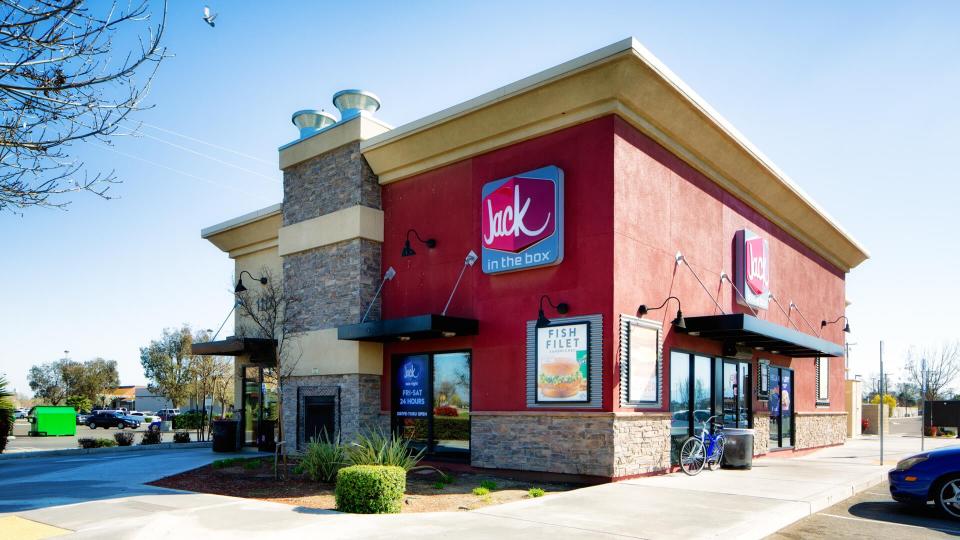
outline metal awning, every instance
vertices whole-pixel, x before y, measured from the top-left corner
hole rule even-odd
[[[338,328],[338,339],[343,340],[382,342],[419,340],[446,337],[478,335],[478,320],[432,314],[423,315],[342,326]]]
[[[276,340],[267,338],[236,337],[232,336],[223,340],[198,343],[192,343],[192,354],[201,355],[236,356],[250,355],[250,361],[254,363],[267,363],[274,364],[276,360]]]
[[[843,357],[843,347],[835,343],[777,324],[744,314],[726,314],[722,315],[691,317],[685,317],[686,334],[753,348],[790,357]]]

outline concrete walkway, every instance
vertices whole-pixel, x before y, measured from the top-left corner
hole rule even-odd
[[[128,493],[99,501],[49,507],[60,502],[49,499],[17,516],[74,531],[77,538],[275,538],[398,538],[437,539],[580,538],[762,538],[795,521],[880,482],[899,457],[919,451],[919,438],[891,437],[886,440],[887,456],[883,467],[879,463],[879,442],[874,437],[851,440],[845,446],[819,450],[801,457],[765,457],[755,461],[753,471],[705,471],[694,478],[679,474],[644,478],[593,487],[468,512],[366,516],[339,514],[252,500],[149,488],[149,492]],[[956,440],[927,440],[927,448],[956,444]],[[4,489],[4,470],[0,469],[0,492]]]

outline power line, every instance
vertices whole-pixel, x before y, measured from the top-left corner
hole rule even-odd
[[[212,143],[190,136],[181,133],[144,122],[139,122],[141,125],[160,131],[205,145],[224,151],[269,165],[276,167],[277,163],[266,160],[235,150],[219,145]]]
[[[274,183],[280,182],[278,178],[271,177],[258,172],[220,159],[215,157],[172,142],[166,140],[146,133],[138,133],[134,132],[129,135],[138,135],[146,137],[178,149],[210,160],[268,180]],[[123,126],[129,129],[133,129],[128,126]]]

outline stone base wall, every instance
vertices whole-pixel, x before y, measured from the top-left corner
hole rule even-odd
[[[847,436],[847,422],[846,413],[827,412],[821,413],[811,412],[801,413],[794,414],[795,424],[795,448],[800,449],[821,447],[842,444],[846,442]]]
[[[670,422],[668,414],[635,415],[552,413],[538,413],[474,413],[471,417],[471,464],[477,467],[522,470],[594,476],[611,478],[663,471],[670,466]]]
[[[383,422],[380,407],[380,392],[381,376],[362,374],[344,374],[342,375],[326,375],[295,377],[290,377],[284,382],[283,409],[284,438],[287,442],[287,447],[292,450],[296,444],[298,434],[301,428],[299,414],[298,388],[302,388],[300,395],[339,395],[337,420],[338,424],[336,428],[344,442],[354,441],[361,430],[382,427]],[[305,442],[301,435],[299,448],[302,448]]]
[[[754,416],[754,455],[761,455],[769,453],[770,436],[769,434],[770,428],[770,420],[768,414],[764,412]]]

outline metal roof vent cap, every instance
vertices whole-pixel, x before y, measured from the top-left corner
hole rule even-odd
[[[371,115],[379,109],[381,105],[379,98],[371,92],[357,89],[347,89],[335,93],[332,99],[333,103],[341,113],[341,121],[345,121],[360,115]]]
[[[336,123],[336,118],[330,114],[324,111],[310,110],[300,110],[292,114],[291,122],[300,130],[300,138],[302,139],[310,136]]]

